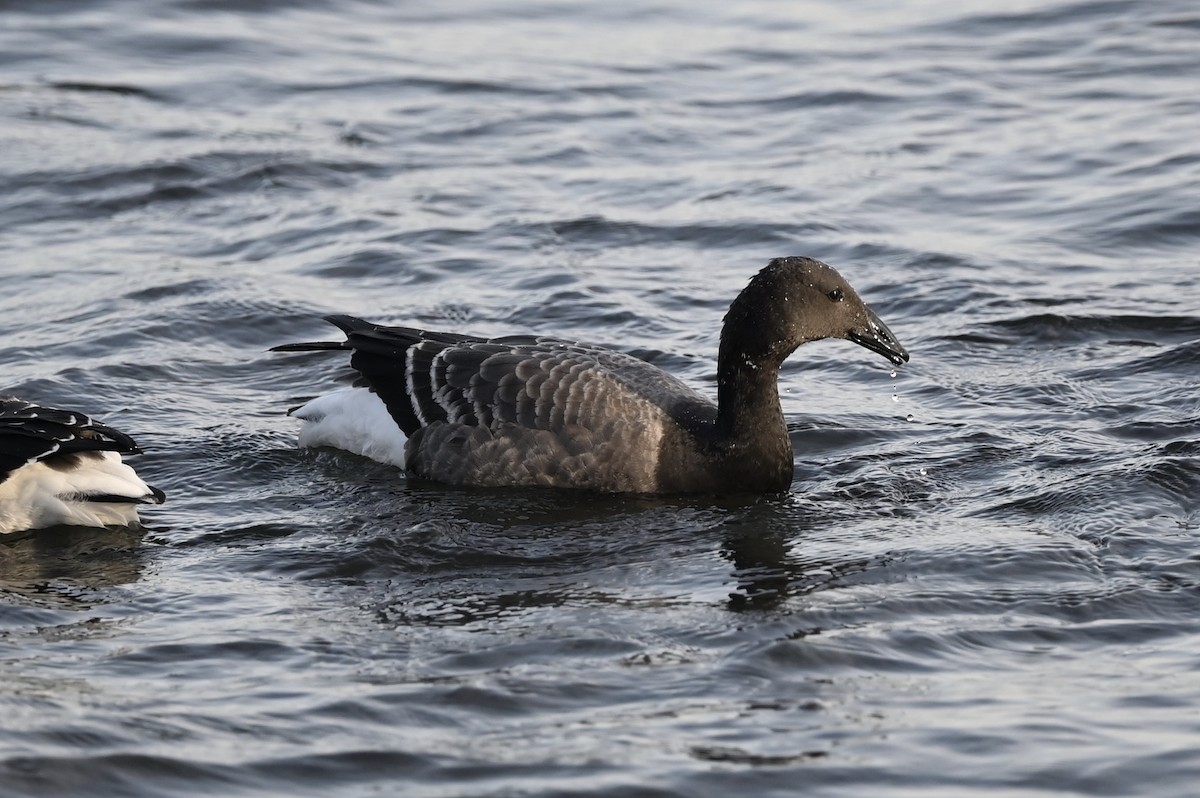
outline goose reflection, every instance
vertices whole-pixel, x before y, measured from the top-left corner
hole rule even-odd
[[[846,576],[867,570],[875,562],[874,558],[837,558],[801,557],[793,552],[801,535],[795,528],[787,530],[747,530],[729,534],[722,545],[721,553],[733,566],[732,576],[738,586],[729,595],[727,606],[731,611],[773,608],[795,597],[834,587]]]
[[[97,603],[95,591],[135,582],[140,578],[145,564],[144,528],[111,528],[49,527],[30,533],[7,536],[0,540],[0,603],[32,603],[70,609],[87,609]]]
[[[328,573],[379,585],[374,606],[378,620],[388,626],[467,626],[559,608],[602,606],[641,608],[692,605],[720,601],[729,612],[772,608],[801,596],[837,586],[844,577],[868,569],[877,558],[840,554],[825,545],[815,555],[803,542],[810,534],[827,540],[828,520],[779,496],[727,499],[637,496],[565,495],[558,491],[453,489],[417,482],[392,497],[403,505],[368,533],[360,533],[343,563],[327,562]]]

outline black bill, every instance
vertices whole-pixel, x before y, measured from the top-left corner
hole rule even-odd
[[[853,329],[846,335],[848,339],[872,351],[882,355],[898,366],[911,358],[908,351],[899,343],[895,336],[877,315],[868,308],[867,313],[867,324],[861,327]]]

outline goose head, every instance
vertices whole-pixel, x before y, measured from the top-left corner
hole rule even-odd
[[[814,259],[802,257],[775,258],[756,275],[731,305],[725,319],[721,345],[723,365],[737,369],[777,369],[796,348],[804,343],[827,338],[844,338],[879,354],[898,365],[909,360],[909,354],[886,325],[863,301],[851,285],[832,267]]]

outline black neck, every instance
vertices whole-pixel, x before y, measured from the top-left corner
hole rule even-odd
[[[778,395],[778,376],[781,362],[774,357],[748,358],[744,352],[723,341],[718,361],[718,415],[717,424],[718,442],[729,465],[731,477],[756,490],[771,485],[782,491],[790,485],[793,468],[793,454]]]

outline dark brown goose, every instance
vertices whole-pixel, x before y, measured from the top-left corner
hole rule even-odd
[[[346,341],[285,344],[272,351],[348,350],[362,386],[319,397],[291,412],[305,422],[299,438],[302,446],[328,445],[398,465],[416,476],[458,485],[570,487],[610,492],[771,492],[787,490],[793,477],[793,455],[778,395],[778,372],[784,360],[802,343],[836,337],[853,341],[899,364],[909,360],[909,353],[834,268],[807,257],[774,258],[733,301],[723,323],[718,362],[717,403],[652,364],[608,348],[539,336],[512,336],[487,339],[468,335],[375,325],[349,316],[326,317],[346,334]]]
[[[131,437],[77,412],[45,407],[13,396],[0,396],[0,534],[53,526],[128,526],[138,523],[137,505],[162,503],[164,492],[146,484],[120,456],[141,453]]]

